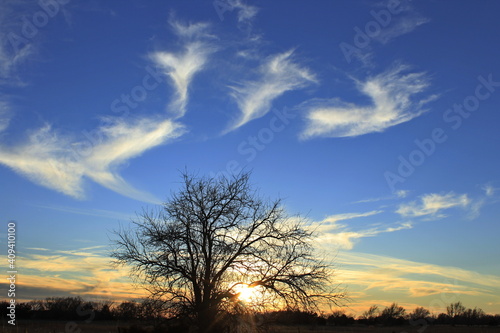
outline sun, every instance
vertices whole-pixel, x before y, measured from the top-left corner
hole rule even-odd
[[[246,303],[252,303],[256,301],[258,297],[260,292],[257,287],[251,287],[245,284],[241,284],[235,288],[235,290],[238,294],[238,299],[243,302]]]

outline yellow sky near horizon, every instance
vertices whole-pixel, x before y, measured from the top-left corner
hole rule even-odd
[[[486,275],[454,267],[447,267],[415,262],[389,257],[349,251],[337,252],[334,261],[334,281],[339,283],[339,288],[346,289],[350,300],[341,308],[356,317],[373,305],[378,305],[381,309],[395,302],[410,311],[418,306],[422,306],[437,314],[446,311],[446,306],[453,302],[461,301],[468,308],[480,307],[487,313],[496,314],[500,313],[500,303],[497,298],[500,293],[500,276]],[[56,251],[48,249],[33,248],[18,259],[19,269],[16,283],[19,289],[17,296],[18,302],[55,296],[80,296],[85,299],[94,300],[109,300],[117,302],[141,298],[147,295],[146,291],[133,283],[126,267],[113,267],[104,246],[99,246],[71,251]],[[325,312],[331,311],[325,307]]]

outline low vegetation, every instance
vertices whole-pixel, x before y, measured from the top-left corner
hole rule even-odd
[[[448,305],[446,313],[432,314],[425,308],[419,307],[410,312],[395,303],[383,309],[373,306],[357,318],[339,309],[327,314],[319,314],[315,312],[285,310],[261,313],[231,314],[226,316],[226,332],[237,331],[244,332],[257,330],[267,332],[307,332],[311,330],[323,332],[333,331],[338,332],[391,332],[416,331],[423,332],[423,327],[429,332],[490,332],[499,330],[500,322],[500,315],[490,315],[477,308],[467,308],[459,302]],[[150,300],[145,300],[141,302],[129,301],[118,303],[107,301],[91,302],[78,297],[66,297],[64,298],[50,298],[19,303],[16,307],[16,317],[21,328],[30,332],[146,332],[189,332],[189,322],[181,318],[167,319],[162,315],[160,305]],[[0,301],[0,311],[5,324],[6,323],[6,308],[8,304]],[[5,325],[2,332],[10,332]],[[443,327],[450,328],[445,331]]]

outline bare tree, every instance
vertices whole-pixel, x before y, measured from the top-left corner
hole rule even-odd
[[[414,321],[425,319],[429,318],[430,316],[431,315],[429,310],[423,307],[416,307],[413,312],[410,313],[410,319]]]
[[[379,312],[378,306],[376,305],[372,305],[368,310],[364,311],[362,315],[361,314],[360,319],[373,320],[378,316]]]
[[[401,323],[405,320],[406,314],[406,309],[401,306],[395,303],[392,303],[391,305],[385,308],[382,312],[380,316],[381,321],[387,324],[392,324]]]
[[[465,313],[466,309],[462,304],[461,302],[455,302],[457,303],[453,303],[448,306],[447,307],[447,314],[452,318],[456,317],[461,316]]]
[[[314,309],[323,301],[335,304],[344,297],[331,282],[331,268],[315,255],[311,242],[314,236],[301,219],[287,215],[279,200],[272,201],[261,199],[249,184],[249,173],[243,173],[233,177],[220,177],[216,178],[198,177],[184,173],[182,189],[163,204],[160,210],[144,212],[135,223],[136,228],[131,230],[121,230],[117,232],[116,248],[112,254],[118,263],[130,265],[134,276],[147,283],[152,297],[163,300],[169,315],[191,314],[200,332],[213,332],[224,314],[241,306],[242,301],[239,297],[243,287],[259,289],[260,297],[267,307],[294,309]]]

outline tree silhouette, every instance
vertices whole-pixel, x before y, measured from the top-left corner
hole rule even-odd
[[[376,305],[372,305],[368,310],[364,311],[362,315],[361,314],[361,319],[369,320],[373,320],[378,316],[379,312],[378,306]]]
[[[423,307],[416,307],[412,313],[410,313],[410,318],[414,321],[416,321],[429,318],[430,316],[431,315],[429,310]]]
[[[344,293],[337,293],[330,280],[331,274],[330,267],[316,256],[311,245],[314,234],[305,227],[303,220],[286,215],[280,200],[262,200],[249,184],[249,172],[230,177],[197,177],[183,172],[181,190],[175,194],[158,210],[144,212],[135,223],[135,229],[117,231],[116,248],[112,254],[118,263],[130,265],[134,276],[147,284],[152,298],[163,300],[166,313],[171,316],[190,315],[200,332],[212,332],[220,329],[221,320],[225,314],[242,308],[243,302],[239,297],[243,288],[255,288],[259,290],[260,299],[267,308],[312,309],[323,301],[335,303],[344,297]]]
[[[392,325],[395,324],[400,324],[405,321],[406,312],[405,308],[404,308],[400,306],[396,303],[392,303],[392,304],[384,309],[381,314],[380,317],[383,323]]]
[[[462,316],[466,310],[466,309],[462,304],[461,302],[455,302],[457,303],[453,303],[448,306],[447,307],[447,315],[453,318],[453,317]]]

